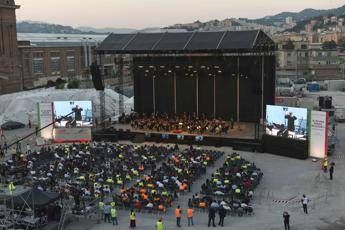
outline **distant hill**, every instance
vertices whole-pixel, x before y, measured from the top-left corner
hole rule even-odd
[[[310,9],[312,8],[305,9],[299,12],[283,12],[275,15],[257,19],[245,19],[247,18],[241,19],[248,22],[255,23],[263,25],[267,25],[271,26],[273,25],[277,25],[281,23],[284,23],[286,18],[288,17],[292,17],[295,22],[298,22],[321,16],[327,16],[329,15],[340,16],[345,14],[345,4],[344,6],[337,8],[326,10],[322,10]]]
[[[213,20],[205,22],[200,22],[199,20],[191,23],[181,24],[177,24],[163,28],[164,29],[171,30],[175,30],[196,31],[220,31],[229,29],[236,26],[240,26],[241,25],[236,19],[232,19],[228,18],[229,19],[219,20]]]
[[[45,33],[66,34],[97,34],[96,32],[92,31],[84,31],[77,29],[74,28],[70,26],[66,26],[55,24],[51,24],[40,22],[21,21],[23,22],[17,22],[17,32],[20,33]]]
[[[85,27],[78,27],[75,29],[81,30],[79,31],[87,32],[92,31],[92,32],[105,34],[112,33],[132,33],[137,31],[137,30],[129,28],[113,28],[109,27],[105,28],[101,28]]]
[[[287,31],[300,32],[304,30],[305,30],[307,24],[310,24],[312,20],[316,21],[316,23],[313,29],[315,31],[319,29],[328,29],[329,27],[337,25],[337,22],[332,22],[330,21],[326,24],[324,24],[324,16],[318,16],[309,19],[298,22],[292,29],[286,30]],[[336,16],[339,18],[344,18],[345,20],[345,14],[341,15]]]

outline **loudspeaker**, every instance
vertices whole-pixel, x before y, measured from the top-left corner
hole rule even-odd
[[[327,97],[325,100],[325,108],[327,109],[331,109],[332,107],[332,97]]]
[[[95,88],[97,90],[104,90],[104,86],[101,76],[100,70],[98,65],[95,64],[97,63],[92,63],[90,67],[90,72],[92,76],[92,80]]]
[[[132,142],[135,143],[141,143],[145,142],[145,135],[143,134],[136,134]]]
[[[325,101],[324,103],[325,99],[323,96],[322,96],[320,96],[319,99],[319,107],[321,108],[325,107],[324,106]]]

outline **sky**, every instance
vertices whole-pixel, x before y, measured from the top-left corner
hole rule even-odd
[[[345,4],[344,0],[16,0],[16,4],[21,5],[21,8],[17,12],[17,20],[24,20],[39,21],[58,24],[74,26],[90,26],[100,28],[108,27],[141,29],[149,27],[162,27],[172,25],[178,23],[185,23],[192,22],[197,20],[204,21],[215,19],[236,18],[240,17],[255,18],[271,15],[285,11],[291,11],[295,12],[307,8],[322,9],[326,9],[339,7]]]

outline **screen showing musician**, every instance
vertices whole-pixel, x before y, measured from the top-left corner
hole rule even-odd
[[[57,101],[53,103],[54,113],[54,123],[55,127],[75,128],[76,127],[89,127],[93,125],[92,106],[92,101]]]
[[[284,137],[297,139],[306,140],[307,136],[307,116],[308,112],[306,108],[298,108],[290,107],[276,106],[268,105],[266,109],[266,115],[265,128],[266,134]]]

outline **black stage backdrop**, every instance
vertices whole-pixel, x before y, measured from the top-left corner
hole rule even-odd
[[[156,112],[162,112],[173,113],[175,109],[174,108],[174,89],[173,84],[174,86],[174,80],[172,74],[166,75],[162,73],[158,73],[155,78],[155,90],[156,108]]]
[[[216,113],[217,117],[221,117],[225,119],[226,120],[230,120],[232,116],[235,121],[237,118],[237,79],[235,75],[234,77],[229,73],[225,73],[228,75],[218,75],[216,78]]]
[[[264,152],[273,154],[278,155],[295,158],[299,159],[303,159],[303,160],[308,158],[308,142],[304,140],[298,140],[290,138],[280,137],[268,135],[263,135],[263,138]]]
[[[261,115],[261,90],[262,56],[239,56],[240,63],[239,70],[237,64],[238,56],[184,57],[143,57],[137,57],[133,58],[134,70],[135,111],[149,113],[153,113],[153,101],[152,76],[156,76],[155,81],[155,102],[157,112],[175,112],[174,75],[176,75],[176,101],[177,113],[181,113],[185,112],[190,113],[197,111],[197,83],[196,78],[198,77],[199,114],[205,113],[208,115],[213,115],[214,105],[214,88],[213,79],[216,75],[215,96],[216,94],[216,116],[228,120],[232,117],[236,120],[237,112],[237,75],[240,74],[240,100],[239,109],[240,121],[249,122],[259,122]],[[264,104],[274,104],[275,69],[274,65],[275,57],[265,57],[264,88]],[[215,70],[213,66],[219,66],[220,72]],[[140,71],[137,66],[144,66]],[[149,68],[149,73],[144,72]],[[148,67],[154,65],[154,69]],[[190,71],[189,66],[192,67]]]
[[[180,74],[176,76],[176,88],[177,112],[178,114],[186,112],[187,113],[191,113],[196,111],[196,76],[188,76],[181,74]]]
[[[240,113],[239,111],[240,120],[246,122],[258,122],[260,118],[261,92],[260,94],[261,82],[261,74],[260,69],[261,71],[260,65],[259,58],[254,56],[245,56],[240,58]]]
[[[198,78],[199,88],[199,94],[198,92],[199,97],[198,102],[199,100],[199,111],[201,115],[203,113],[209,116],[213,116],[214,105],[214,101],[213,82],[213,77],[209,76],[208,75],[205,71],[200,71],[199,76],[198,74],[199,80]]]
[[[135,100],[134,107],[135,111],[139,112],[140,113],[148,113],[148,114],[152,113],[153,109],[153,91],[152,76],[145,76],[145,75],[142,71],[138,71],[136,70],[132,73],[134,73],[134,89],[135,87],[134,94],[134,102]]]

